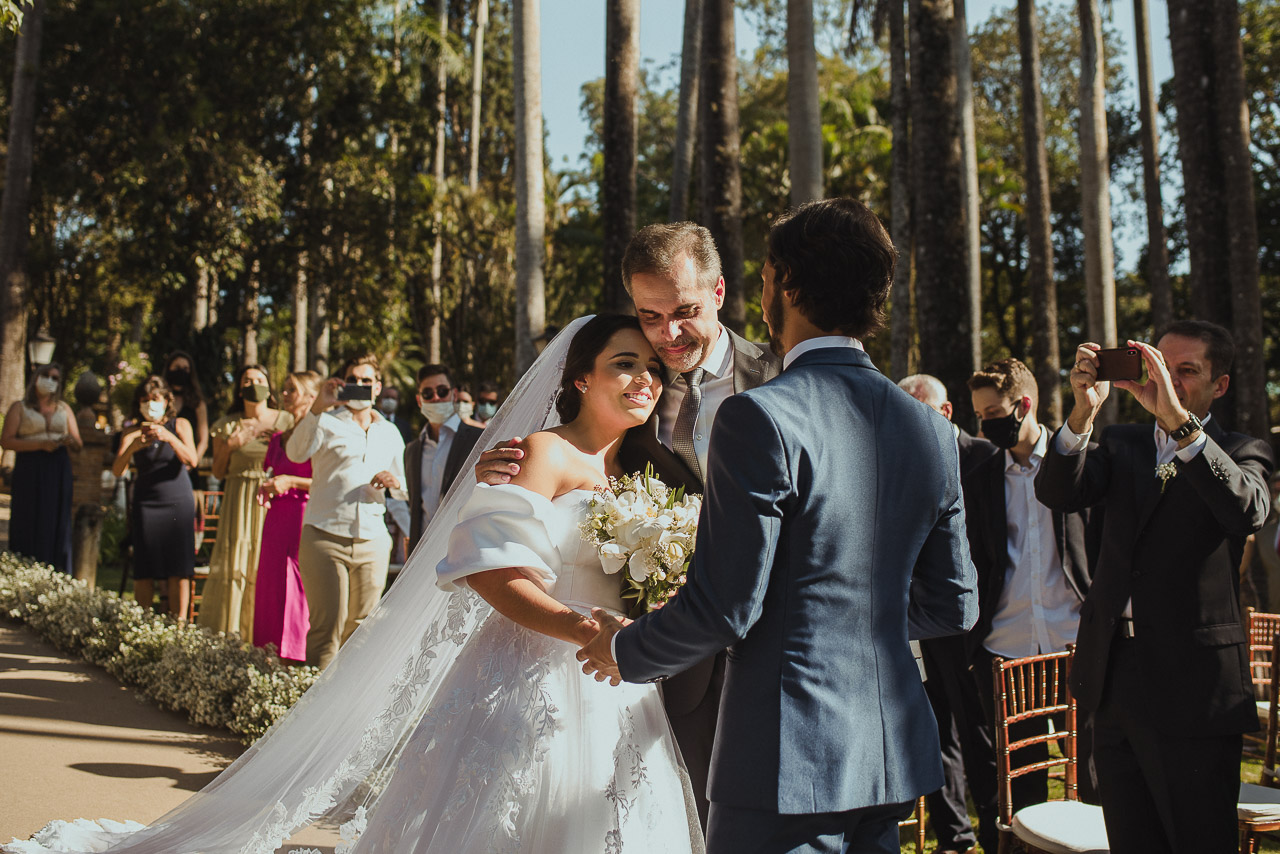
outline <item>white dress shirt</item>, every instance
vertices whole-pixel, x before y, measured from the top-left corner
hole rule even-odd
[[[729,334],[721,325],[717,340],[700,366],[706,373],[701,384],[702,397],[693,432],[693,445],[703,475],[708,471],[708,456],[711,428],[720,405],[734,393],[733,380],[733,351]],[[672,437],[681,405],[688,389],[682,375],[676,375],[664,389],[657,405],[659,439],[668,448],[674,448]]]
[[[427,427],[421,431],[422,455],[420,473],[420,485],[422,504],[422,527],[424,531],[439,507],[442,496],[442,480],[454,437],[461,423],[460,417],[455,412],[439,428],[439,440],[431,440]]]
[[[864,346],[861,341],[854,337],[835,335],[830,336],[819,336],[802,341],[786,353],[783,359],[783,371],[789,368],[793,362],[805,353],[818,349],[839,347],[865,350]]]
[[[384,520],[384,490],[371,486],[372,479],[378,472],[389,471],[404,485],[403,454],[404,444],[398,429],[375,410],[368,431],[361,428],[346,406],[319,416],[309,412],[298,423],[286,446],[287,456],[295,462],[312,461],[312,484],[303,522],[331,534],[361,540],[387,538],[388,532]],[[404,500],[406,493],[401,489],[389,490],[392,497]]]
[[[1004,585],[984,647],[993,653],[1008,659],[1064,650],[1076,640],[1081,602],[1067,582],[1056,543],[1052,511],[1035,498],[1034,481],[1047,449],[1049,432],[1043,426],[1027,466],[1020,465],[1009,451],[1005,451],[1005,499],[1008,564],[1005,570]]]

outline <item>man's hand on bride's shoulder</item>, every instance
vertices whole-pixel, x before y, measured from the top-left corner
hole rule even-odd
[[[596,681],[604,682],[607,678],[612,686],[618,686],[622,680],[612,653],[612,639],[620,630],[632,621],[627,619],[621,621],[602,609],[593,609],[592,617],[599,626],[599,630],[593,638],[580,649],[576,656],[583,664],[583,674],[594,675]]]
[[[524,450],[519,447],[523,439],[517,436],[505,442],[500,443],[481,454],[475,467],[476,480],[492,486],[511,482],[512,478],[520,472],[518,461],[524,458]]]

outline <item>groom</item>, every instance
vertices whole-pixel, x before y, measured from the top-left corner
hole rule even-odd
[[[808,203],[776,222],[770,233],[762,299],[765,319],[785,369],[778,379],[724,401],[716,422],[695,560],[687,586],[666,606],[626,627],[597,609],[602,631],[579,655],[585,672],[635,682],[660,680],[728,645],[724,698],[710,771],[709,852],[897,852],[897,821],[909,813],[913,799],[942,785],[937,729],[907,639],[965,632],[977,617],[976,577],[966,542],[956,446],[949,422],[896,387],[873,367],[859,340],[880,328],[896,255],[882,224],[867,207],[849,198]]]

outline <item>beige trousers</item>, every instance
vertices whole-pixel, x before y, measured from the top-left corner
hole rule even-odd
[[[387,536],[364,540],[335,535],[306,524],[302,530],[299,548],[299,568],[310,613],[310,627],[307,635],[306,664],[326,668],[342,645],[375,607],[386,585],[391,543]]]

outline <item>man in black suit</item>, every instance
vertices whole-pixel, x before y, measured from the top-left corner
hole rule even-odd
[[[407,552],[411,554],[483,430],[463,422],[456,411],[457,394],[446,366],[435,364],[422,367],[417,374],[417,401],[426,423],[418,436],[405,447],[404,460],[408,494],[409,536]]]
[[[774,354],[726,329],[716,318],[726,295],[719,256],[709,230],[690,222],[647,225],[632,238],[622,261],[623,282],[634,303],[643,331],[665,367],[664,391],[649,422],[627,433],[618,458],[628,471],[643,471],[647,462],[665,484],[702,493],[712,425],[719,407],[730,395],[756,387],[778,375],[780,361]],[[707,818],[707,780],[723,682],[725,652],[663,682],[664,705],[689,772],[703,828]],[[486,451],[476,468],[478,478],[492,484],[508,481],[524,454],[515,444]]]
[[[966,634],[952,636],[923,639],[919,642],[926,679],[925,689],[938,724],[944,776],[943,788],[926,797],[927,814],[937,841],[936,854],[958,854],[972,850],[978,841],[967,810],[966,788],[974,795],[985,849],[995,851],[995,785],[991,739],[970,669]],[[991,442],[975,437],[953,424],[959,452],[961,481],[966,507],[970,504],[975,471],[999,450]],[[954,410],[942,381],[928,374],[916,374],[900,380],[898,386],[951,421]]]
[[[1227,852],[1236,850],[1236,813],[1242,733],[1258,729],[1247,658],[1247,637],[1238,604],[1238,569],[1245,539],[1265,522],[1269,504],[1267,484],[1274,458],[1266,442],[1225,430],[1210,414],[1210,404],[1226,392],[1235,348],[1226,329],[1201,321],[1181,321],[1170,327],[1155,346],[1129,341],[1142,354],[1148,381],[1098,381],[1098,344],[1080,346],[1070,378],[1075,404],[1066,425],[1055,436],[1037,481],[1038,497],[1063,512],[1106,504],[1093,582],[1082,610],[1077,650],[1069,683],[1081,707],[1093,712],[1094,762],[1112,852]],[[1097,413],[1113,385],[1131,393],[1156,422],[1106,427],[1094,447],[1088,444]]]

